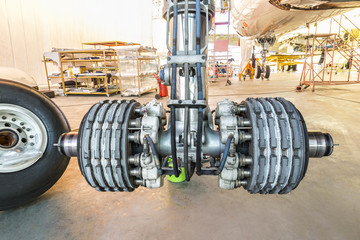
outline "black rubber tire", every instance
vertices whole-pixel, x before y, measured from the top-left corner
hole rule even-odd
[[[262,70],[260,66],[258,65],[257,64],[255,74],[255,78],[258,79],[261,77]]]
[[[297,65],[295,64],[296,65],[292,65],[292,71],[297,71]]]
[[[107,100],[93,105],[83,119],[79,129],[78,146],[78,161],[82,175],[84,176],[89,185],[99,191],[105,191],[109,192],[118,191],[132,192],[139,186],[135,184],[135,177],[130,175],[130,168],[129,156],[135,154],[142,152],[142,148],[139,152],[128,140],[129,131],[129,120],[135,118],[135,108],[141,105],[135,101],[109,101]]]
[[[41,159],[29,167],[20,171],[9,173],[0,173],[0,210],[4,210],[19,206],[32,201],[52,187],[62,175],[68,165],[70,158],[60,154],[57,149],[53,144],[57,142],[59,137],[62,133],[69,132],[70,128],[68,123],[62,111],[47,97],[36,90],[25,85],[7,80],[0,79],[0,103],[5,103],[17,105],[27,109],[33,113],[41,119],[46,129],[48,136],[48,140],[47,147]]]
[[[247,185],[243,187],[253,194],[257,193],[266,194],[284,194],[288,193],[297,187],[305,175],[309,160],[308,147],[309,146],[306,125],[300,113],[292,103],[282,98],[248,98],[244,103],[247,108],[247,118],[251,120],[252,141],[249,147],[249,154],[252,158],[253,162],[249,167],[252,176],[247,179]]]
[[[265,68],[265,74],[264,78],[267,79],[269,79],[270,75],[270,68],[271,67],[267,66]]]

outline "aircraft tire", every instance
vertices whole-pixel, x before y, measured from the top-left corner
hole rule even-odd
[[[271,67],[267,66],[265,68],[265,74],[264,78],[267,79],[269,79],[270,75],[270,68]]]
[[[261,76],[262,71],[260,66],[258,65],[256,66],[255,77],[257,79],[259,79]]]
[[[53,186],[62,175],[68,165],[70,158],[60,154],[57,148],[53,146],[58,140],[61,134],[70,131],[69,125],[64,115],[58,107],[47,97],[36,90],[25,85],[8,80],[0,79],[0,210],[5,210],[19,206],[34,200]]]

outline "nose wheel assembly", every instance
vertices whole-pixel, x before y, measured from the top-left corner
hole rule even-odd
[[[292,103],[282,98],[249,98],[239,103],[233,102],[227,99],[217,103],[215,111],[211,111],[208,103],[206,69],[208,38],[215,10],[214,2],[202,0],[167,0],[164,7],[164,16],[167,20],[167,46],[171,56],[167,57],[168,62],[161,73],[162,83],[171,86],[170,99],[166,107],[155,100],[142,106],[139,102],[121,100],[103,101],[92,106],[83,119],[78,132],[69,132],[69,124],[59,108],[50,100],[35,90],[20,84],[0,79],[0,211],[31,201],[51,187],[60,177],[65,170],[70,158],[77,156],[81,172],[90,186],[99,191],[118,192],[131,192],[140,186],[148,188],[158,188],[163,186],[166,174],[178,177],[182,173],[189,182],[195,173],[199,176],[208,175],[217,176],[219,188],[232,189],[242,187],[252,194],[286,194],[296,188],[304,177],[308,166],[309,158],[328,156],[332,153],[334,145],[330,134],[317,132],[308,132],[305,122],[301,114]],[[259,76],[269,77],[270,69],[265,65],[266,49],[275,39],[266,37],[258,41],[264,46],[262,69],[258,69]]]
[[[305,175],[310,157],[320,157],[330,155],[333,147],[332,139],[328,134],[308,132],[302,116],[292,103],[282,98],[248,98],[240,104],[225,100],[218,103],[215,113],[215,124],[219,129],[205,127],[201,159],[201,171],[207,175],[218,175],[219,188],[232,189],[242,186],[250,193],[273,194],[282,194],[287,193],[297,187]],[[87,182],[98,191],[133,191],[139,186],[154,188],[163,186],[164,175],[173,175],[175,170],[171,171],[167,165],[169,159],[168,150],[160,145],[169,140],[169,130],[164,129],[167,123],[164,109],[161,103],[152,102],[143,106],[134,101],[104,101],[93,106],[83,119],[77,138],[73,137],[74,133],[70,134],[64,134],[60,139],[58,146],[61,152],[77,152],[80,169]],[[184,162],[180,153],[178,156],[178,172],[184,171]],[[218,151],[208,151],[211,142],[219,142]],[[180,150],[183,141],[180,135],[176,140]],[[207,159],[212,159],[212,166],[206,166]],[[197,159],[191,158],[194,166]],[[196,141],[196,137],[188,142]]]

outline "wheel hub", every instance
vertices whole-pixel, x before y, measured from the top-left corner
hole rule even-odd
[[[11,130],[5,129],[1,130],[0,131],[0,148],[7,148],[5,149],[11,148],[15,146],[16,146],[19,141],[19,135],[15,132]]]
[[[48,138],[44,124],[42,122],[35,114],[24,108],[13,104],[0,104],[0,161],[0,173],[6,173],[19,171],[27,168],[39,160],[42,156],[46,149]]]

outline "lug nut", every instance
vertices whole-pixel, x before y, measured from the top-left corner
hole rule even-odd
[[[238,114],[245,113],[247,110],[245,105],[241,104],[240,103],[237,107],[237,112]]]
[[[248,170],[246,170],[242,168],[240,169],[238,169],[238,175],[239,179],[243,179],[244,178],[249,177],[251,176],[251,172]]]
[[[250,127],[251,125],[251,124],[250,120],[242,117],[238,117],[238,123],[240,127]]]
[[[240,141],[242,142],[251,141],[252,139],[252,135],[250,133],[241,131],[240,134]]]
[[[140,179],[135,179],[135,184],[141,186],[145,186],[145,181]]]
[[[142,107],[136,107],[134,110],[135,114],[138,116],[140,116],[144,114]]]
[[[137,118],[135,119],[131,119],[129,122],[129,126],[133,128],[140,128],[141,126],[141,118]]]
[[[137,166],[141,165],[140,164],[140,154],[136,154],[134,155],[130,155],[128,159],[130,164]]]
[[[140,143],[140,131],[137,131],[133,133],[129,133],[128,136],[128,140],[131,141],[135,142],[136,143]]]
[[[139,167],[137,167],[130,170],[130,175],[136,177],[140,178],[141,176],[141,168]]]
[[[237,180],[236,179],[235,186],[237,188],[243,186],[243,187],[247,185],[247,181],[245,180],[239,180],[241,181]]]
[[[240,166],[242,166],[251,165],[252,163],[253,162],[251,157],[250,156],[240,155]]]

